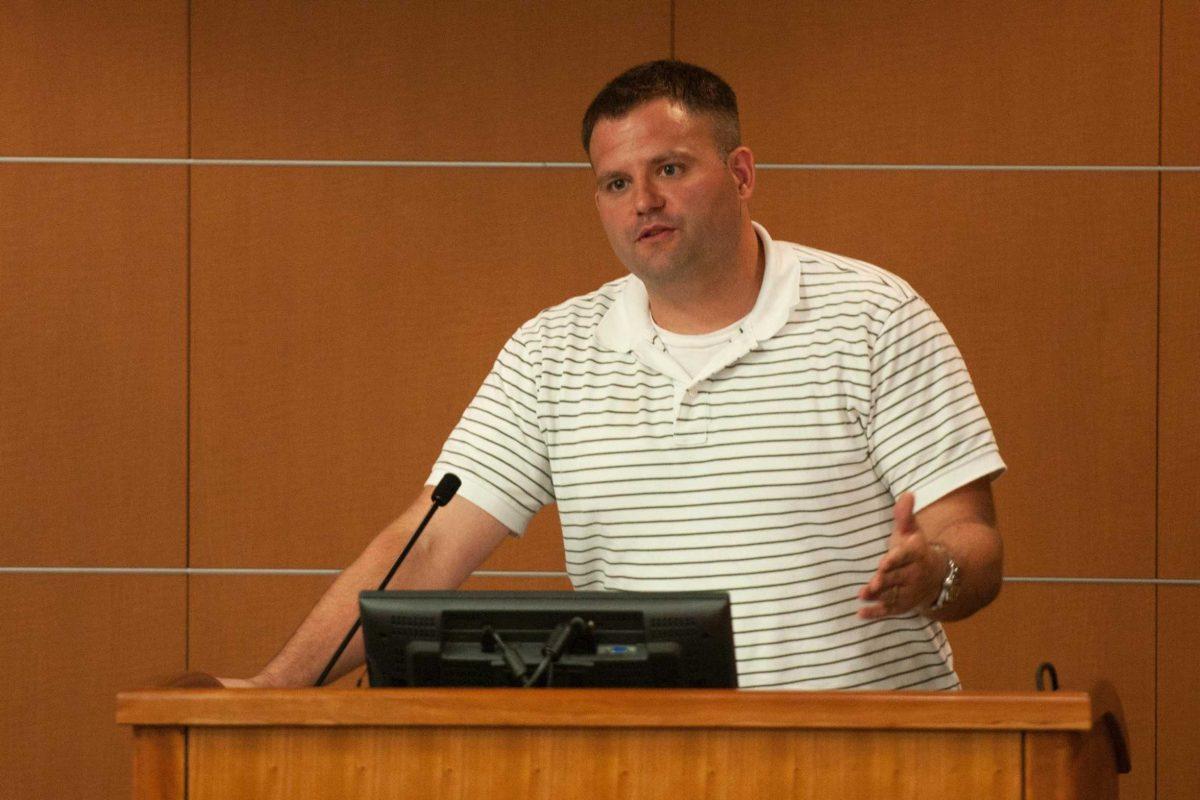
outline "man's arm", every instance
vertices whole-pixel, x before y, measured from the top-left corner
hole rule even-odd
[[[1003,546],[997,527],[989,479],[983,478],[966,485],[932,503],[914,515],[912,493],[905,493],[897,500],[888,552],[881,560],[876,572],[859,594],[860,599],[874,604],[860,610],[859,617],[872,619],[919,610],[929,618],[950,622],[967,617],[989,604],[999,593],[1002,581]],[[937,611],[928,609],[938,598],[948,570],[948,555],[960,568],[960,588],[956,598]]]
[[[354,562],[341,573],[286,644],[258,675],[248,680],[221,678],[223,685],[242,687],[311,686],[357,617],[359,592],[377,587],[430,507],[428,486],[419,498],[397,519],[376,536]],[[436,513],[387,588],[424,589],[445,589],[458,587],[510,533],[503,525],[479,507],[459,495]],[[363,662],[364,657],[361,632],[352,641],[326,681],[331,682]]]

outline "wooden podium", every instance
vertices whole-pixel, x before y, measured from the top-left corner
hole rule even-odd
[[[1119,702],[1110,689],[1101,686],[1089,693],[862,693],[666,690],[474,689],[308,689],[286,690],[161,689],[121,693],[116,721],[134,726],[134,796],[136,800],[346,799],[579,800],[640,799],[655,800],[830,798],[837,800],[1047,798],[1116,798],[1116,774],[1130,768]]]

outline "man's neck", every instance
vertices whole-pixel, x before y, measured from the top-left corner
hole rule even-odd
[[[651,314],[656,324],[669,331],[682,334],[703,334],[726,327],[743,318],[753,309],[761,288],[765,267],[765,255],[761,241],[751,228],[749,235],[740,242],[733,264],[725,268],[712,270],[707,280],[696,280],[664,286],[647,286]]]

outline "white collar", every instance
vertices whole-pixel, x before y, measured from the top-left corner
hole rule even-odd
[[[761,225],[752,222],[752,226],[762,245],[765,255],[764,275],[757,302],[742,322],[742,332],[756,342],[771,338],[786,324],[791,312],[800,302],[801,265],[792,255],[791,249],[775,243]],[[607,348],[621,352],[631,352],[639,345],[649,344],[655,338],[655,327],[650,313],[647,290],[643,282],[635,276],[628,275],[620,292],[599,323],[595,333],[598,343]]]

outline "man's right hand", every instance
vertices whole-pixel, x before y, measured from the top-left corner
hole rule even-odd
[[[254,678],[245,679],[239,678],[228,678],[218,677],[217,679],[224,688],[266,688],[270,685],[266,681],[257,676]]]

